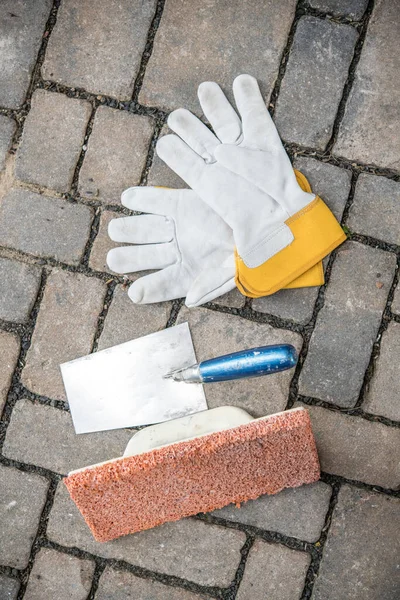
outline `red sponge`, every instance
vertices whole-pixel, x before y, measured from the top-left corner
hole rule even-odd
[[[123,535],[151,528],[157,525],[199,513],[217,509],[231,503],[241,503],[264,494],[274,494],[287,487],[294,487],[319,480],[320,470],[316,448],[307,411],[300,408],[267,417],[230,429],[189,440],[175,443],[138,455],[119,459],[71,473],[65,480],[69,493],[84,517],[97,541],[108,541]]]

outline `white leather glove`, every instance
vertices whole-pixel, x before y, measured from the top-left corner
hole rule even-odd
[[[157,145],[157,154],[173,170],[232,228],[236,247],[236,283],[242,292],[251,296],[270,295],[305,273],[345,239],[344,233],[331,212],[321,199],[301,189],[273,122],[265,105],[255,79],[248,75],[242,75],[234,80],[233,91],[241,120],[217,84],[205,82],[199,88],[199,98],[205,114],[216,132],[215,136],[196,116],[184,109],[178,109],[169,115],[168,124],[178,135],[169,135],[160,139]]]
[[[122,204],[132,210],[149,213],[144,215],[116,218],[110,222],[108,230],[110,238],[116,242],[134,244],[129,246],[123,246],[110,250],[107,255],[107,263],[110,269],[118,273],[123,274],[146,270],[160,269],[156,272],[142,277],[130,285],[128,293],[134,303],[152,303],[186,297],[186,306],[197,306],[212,300],[234,288],[235,282],[234,244],[232,230],[208,205],[202,202],[192,190],[176,190],[152,187],[133,187],[124,191],[121,198]]]

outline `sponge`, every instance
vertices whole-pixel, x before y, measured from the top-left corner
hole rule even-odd
[[[231,503],[239,504],[264,494],[274,494],[287,487],[295,487],[318,480],[320,475],[319,461],[307,411],[303,407],[258,419],[224,430],[165,445],[140,454],[116,459],[73,472],[64,480],[71,496],[78,507],[97,541],[108,541],[123,535],[151,528],[158,525],[202,512],[212,511]]]

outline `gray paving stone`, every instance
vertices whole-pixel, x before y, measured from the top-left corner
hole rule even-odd
[[[28,563],[32,544],[38,528],[40,516],[45,503],[48,486],[48,482],[42,477],[34,473],[26,473],[13,468],[0,465],[0,538],[2,542],[0,546],[0,563],[14,568],[22,569],[26,567]]]
[[[380,353],[376,361],[374,375],[370,383],[365,400],[362,407],[366,412],[381,415],[393,420],[400,421],[400,376],[398,367],[400,359],[400,324],[395,322],[391,322],[382,337]]]
[[[303,157],[295,159],[294,167],[303,173],[307,178],[314,192],[323,198],[336,217],[340,222],[350,190],[351,180],[351,173],[333,165],[321,162],[311,158]],[[253,308],[257,311],[271,314],[303,324],[308,322],[312,316],[313,310],[319,291],[319,287],[281,290],[272,295],[253,300]],[[326,268],[327,259],[324,264]]]
[[[6,401],[7,395],[11,384],[12,376],[16,366],[20,349],[20,343],[19,339],[16,335],[4,331],[0,331],[0,354],[1,358],[0,365],[0,417],[3,410],[4,405]]]
[[[400,183],[391,180],[386,178],[362,173],[358,178],[353,203],[350,208],[347,223],[351,231],[362,234],[368,235],[390,243],[400,245]]]
[[[63,474],[82,467],[122,456],[127,444],[134,432],[130,430],[116,430],[80,435],[76,435],[70,413],[53,407],[35,404],[28,400],[22,399],[15,405],[7,432],[3,450],[3,454],[9,458],[29,464],[33,464]]]
[[[65,393],[59,368],[60,364],[87,354],[91,351],[99,314],[102,309],[106,288],[104,283],[97,279],[86,277],[82,274],[65,272],[59,269],[54,269],[47,282],[31,343],[26,359],[26,365],[22,373],[22,381],[31,391],[57,399],[65,400]]]
[[[183,106],[198,113],[197,86],[204,81],[217,81],[231,98],[232,81],[236,76],[249,71],[257,78],[266,97],[270,95],[277,77],[281,58],[294,16],[296,1],[292,0],[282,2],[271,0],[261,3],[256,0],[248,0],[244,3],[233,2],[229,3],[213,2],[194,9],[191,3],[178,0],[167,0],[160,25],[156,35],[152,54],[149,61],[139,99],[141,103],[169,110]]]
[[[366,599],[392,600],[397,597],[400,589],[400,571],[399,567],[400,543],[398,532],[400,528],[400,500],[395,498],[345,485],[339,492],[338,503],[334,512],[319,572],[312,595],[313,600],[353,600]]]
[[[242,295],[236,287],[234,289],[227,293],[213,300],[212,302],[217,305],[230,307],[233,308],[242,308],[245,304],[246,299],[244,295]]]
[[[10,147],[11,142],[16,126],[14,121],[10,118],[4,115],[0,115],[0,172],[4,169],[5,163],[6,155]]]
[[[93,214],[91,208],[77,204],[73,204],[59,198],[49,198],[21,188],[14,188],[4,197],[0,206],[0,244],[31,254],[47,257],[51,257],[63,262],[74,264],[78,264],[82,258],[89,235]]]
[[[171,311],[171,303],[167,302],[144,305],[138,305],[133,303],[128,296],[127,291],[122,286],[118,286],[115,291],[112,301],[105,320],[103,329],[99,340],[98,349],[101,350],[119,344],[156,332],[165,328]]]
[[[389,253],[348,241],[339,249],[331,274],[330,282],[326,292],[325,303],[318,316],[315,328],[310,341],[309,350],[299,380],[299,390],[302,395],[315,397],[345,407],[355,406],[369,362],[373,344],[376,338],[389,291],[395,271],[395,257]]]
[[[359,19],[363,16],[369,0],[309,0],[309,4],[314,8],[331,13],[338,16],[347,16],[353,19]]]
[[[75,169],[84,140],[86,128],[91,112],[91,106],[87,101],[80,99],[73,99],[60,94],[38,89],[32,94],[31,109],[25,122],[21,142],[17,153],[15,172],[16,178],[22,181],[46,187],[61,192],[67,192],[71,185]]]
[[[354,480],[391,489],[398,489],[400,482],[400,468],[398,456],[392,449],[400,447],[400,432],[398,428],[390,427],[358,417],[342,414],[338,411],[334,411],[324,408],[296,403],[295,406],[304,406],[309,412],[316,441],[322,471]]]
[[[145,165],[148,150],[153,130],[153,121],[148,117],[129,113],[102,106],[96,112],[92,132],[89,139],[88,146],[79,177],[79,192],[83,196],[100,200],[106,204],[120,204],[121,193],[127,188],[139,184],[142,171]]]
[[[282,289],[270,296],[261,297],[253,300],[252,306],[254,310],[263,313],[275,315],[285,319],[289,319],[295,322],[303,324],[307,323],[312,317],[314,307],[320,287],[306,287],[308,288],[286,289]]]
[[[146,0],[142,1],[122,0],[114,4],[111,11],[109,0],[98,0],[95,4],[89,0],[71,0],[61,5],[56,24],[49,42],[42,70],[43,77],[70,86],[83,88],[92,93],[109,95],[122,99],[130,99],[146,42],[148,30],[155,12],[156,0]]]
[[[175,587],[171,587],[150,579],[141,579],[126,571],[117,571],[107,567],[100,578],[98,590],[96,594],[96,600],[209,600],[209,596],[200,595]]]
[[[90,590],[95,566],[94,562],[87,560],[82,560],[78,558],[49,549],[42,548],[36,557],[29,579],[27,588],[24,597],[28,600],[42,600],[46,599],[69,600],[86,600]]]
[[[0,36],[2,40],[2,50],[0,56],[0,106],[11,108],[15,108],[22,104],[28,89],[33,69],[41,43],[45,27],[52,5],[51,0],[36,0],[32,3],[28,0],[2,0],[2,18],[0,22]]]
[[[399,74],[400,70],[400,56],[397,50],[397,41],[400,35],[400,25],[397,2],[377,2],[375,6],[369,24],[359,63],[357,67],[355,81],[350,93],[345,112],[340,128],[337,142],[334,147],[335,154],[365,163],[373,163],[383,167],[400,169],[400,147],[398,141],[398,133],[400,125],[400,115],[398,109],[400,98]]]
[[[275,120],[280,134],[284,140],[323,150],[330,139],[335,118],[352,58],[357,36],[356,30],[352,26],[338,24],[310,16],[301,17],[298,24],[276,107]]]
[[[177,324],[187,321],[189,323],[198,362],[221,355],[253,347],[271,344],[284,343],[291,343],[299,350],[302,342],[301,336],[295,333],[281,329],[277,330],[266,324],[256,323],[237,316],[201,308],[189,309],[185,307],[179,312]],[[288,370],[271,376],[255,378],[248,380],[215,383],[209,386],[205,386],[205,392],[209,408],[226,405],[237,406],[246,410],[255,417],[259,417],[284,410],[288,397],[290,383],[293,376],[293,370]]]
[[[245,503],[239,508],[234,505],[230,505],[219,510],[212,512],[215,516],[266,530],[275,531],[284,535],[315,543],[319,538],[323,527],[331,496],[331,487],[323,482],[316,483],[282,491],[278,494],[269,496],[265,495],[255,500],[251,500]]]
[[[237,600],[263,600],[267,597],[276,600],[299,600],[305,583],[305,579],[310,562],[310,556],[306,553],[293,550],[278,544],[270,544],[258,539],[251,548],[237,596]]]
[[[227,587],[233,580],[240,561],[240,550],[246,538],[244,533],[234,530],[207,524],[199,520],[185,519],[172,523],[168,523],[150,530],[123,537],[111,542],[103,543],[96,542],[75,505],[70,498],[65,485],[61,482],[57,491],[55,501],[50,515],[47,531],[48,538],[67,547],[76,547],[106,558],[115,558],[146,569],[190,580],[201,585]]]
[[[20,584],[18,580],[14,579],[0,573],[0,597],[4,600],[16,600]]]
[[[40,283],[41,273],[41,269],[33,265],[30,265],[6,258],[0,257],[0,318],[10,321],[22,323],[26,322],[28,318],[36,298]]]
[[[394,296],[391,307],[392,312],[396,314],[400,314],[400,284],[399,282],[395,290]]]
[[[294,168],[298,170],[306,176],[314,193],[319,195],[329,207],[337,219],[341,221],[344,209],[350,192],[352,175],[351,171],[307,157],[299,157],[294,160]]]

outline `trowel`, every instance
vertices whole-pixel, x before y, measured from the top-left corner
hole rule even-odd
[[[182,417],[208,409],[202,385],[178,386],[171,378],[163,378],[166,373],[189,367],[197,362],[188,323],[184,323],[89,355],[60,365],[62,375],[76,433],[83,433],[154,424]]]
[[[288,344],[262,346],[216,357],[197,363],[188,324],[183,324],[62,364],[61,371],[76,433],[83,433],[120,428],[154,424],[187,416],[208,409],[202,383],[206,384],[267,375],[293,368],[298,360],[295,348]]]

